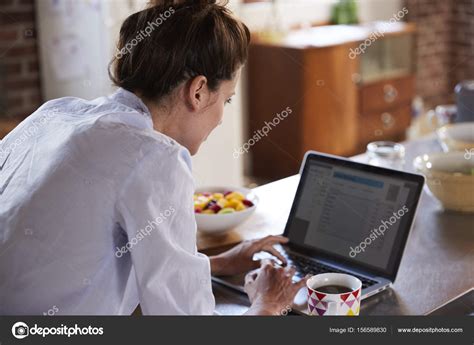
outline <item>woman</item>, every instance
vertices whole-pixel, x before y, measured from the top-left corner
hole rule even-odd
[[[146,9],[127,18],[121,28],[118,49],[113,66],[112,80],[120,88],[113,95],[90,101],[68,97],[47,102],[9,134],[1,144],[0,267],[0,314],[43,314],[52,310],[60,314],[131,314],[139,303],[144,314],[212,314],[215,306],[209,276],[239,274],[256,268],[261,264],[252,260],[253,254],[264,250],[285,261],[272,245],[286,241],[280,237],[270,237],[252,242],[246,242],[218,256],[206,257],[196,251],[196,229],[192,199],[194,189],[190,158],[215,127],[221,123],[225,104],[230,103],[242,66],[246,59],[250,35],[248,29],[223,6],[211,1],[157,1]],[[266,262],[260,270],[248,277],[246,286],[252,305],[248,313],[262,315],[277,314],[292,302],[293,297],[305,282],[292,283],[293,270]]]

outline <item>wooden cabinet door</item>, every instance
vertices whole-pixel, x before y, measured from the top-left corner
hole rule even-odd
[[[305,50],[304,77],[304,103],[303,150],[310,149],[345,156],[353,154],[358,140],[357,128],[358,90],[357,86],[354,82],[354,77],[358,70],[358,59],[349,59],[350,44],[323,48]]]

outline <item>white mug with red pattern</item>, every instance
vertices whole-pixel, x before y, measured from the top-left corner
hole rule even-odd
[[[326,273],[316,275],[308,279],[307,283],[308,295],[308,311],[309,315],[322,316],[332,316],[336,315],[347,316],[355,316],[359,315],[362,283],[358,278],[347,274],[337,273]],[[335,285],[347,288],[350,292],[338,293],[331,293],[319,291],[320,288]]]

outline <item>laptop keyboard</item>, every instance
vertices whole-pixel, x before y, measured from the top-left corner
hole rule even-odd
[[[294,266],[297,272],[296,275],[297,277],[302,278],[308,274],[312,275],[324,273],[348,273],[344,271],[328,266],[319,262],[316,262],[306,258],[298,255],[294,255],[290,253],[285,253],[289,265]],[[377,283],[376,281],[366,278],[360,276],[352,273],[349,273],[356,277],[361,280],[362,284],[362,290]]]

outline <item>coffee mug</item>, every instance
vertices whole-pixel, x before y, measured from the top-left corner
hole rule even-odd
[[[322,316],[344,315],[345,316],[355,316],[359,315],[362,283],[358,278],[347,274],[337,273],[326,273],[313,276],[307,280],[308,300],[308,309],[309,315]]]

